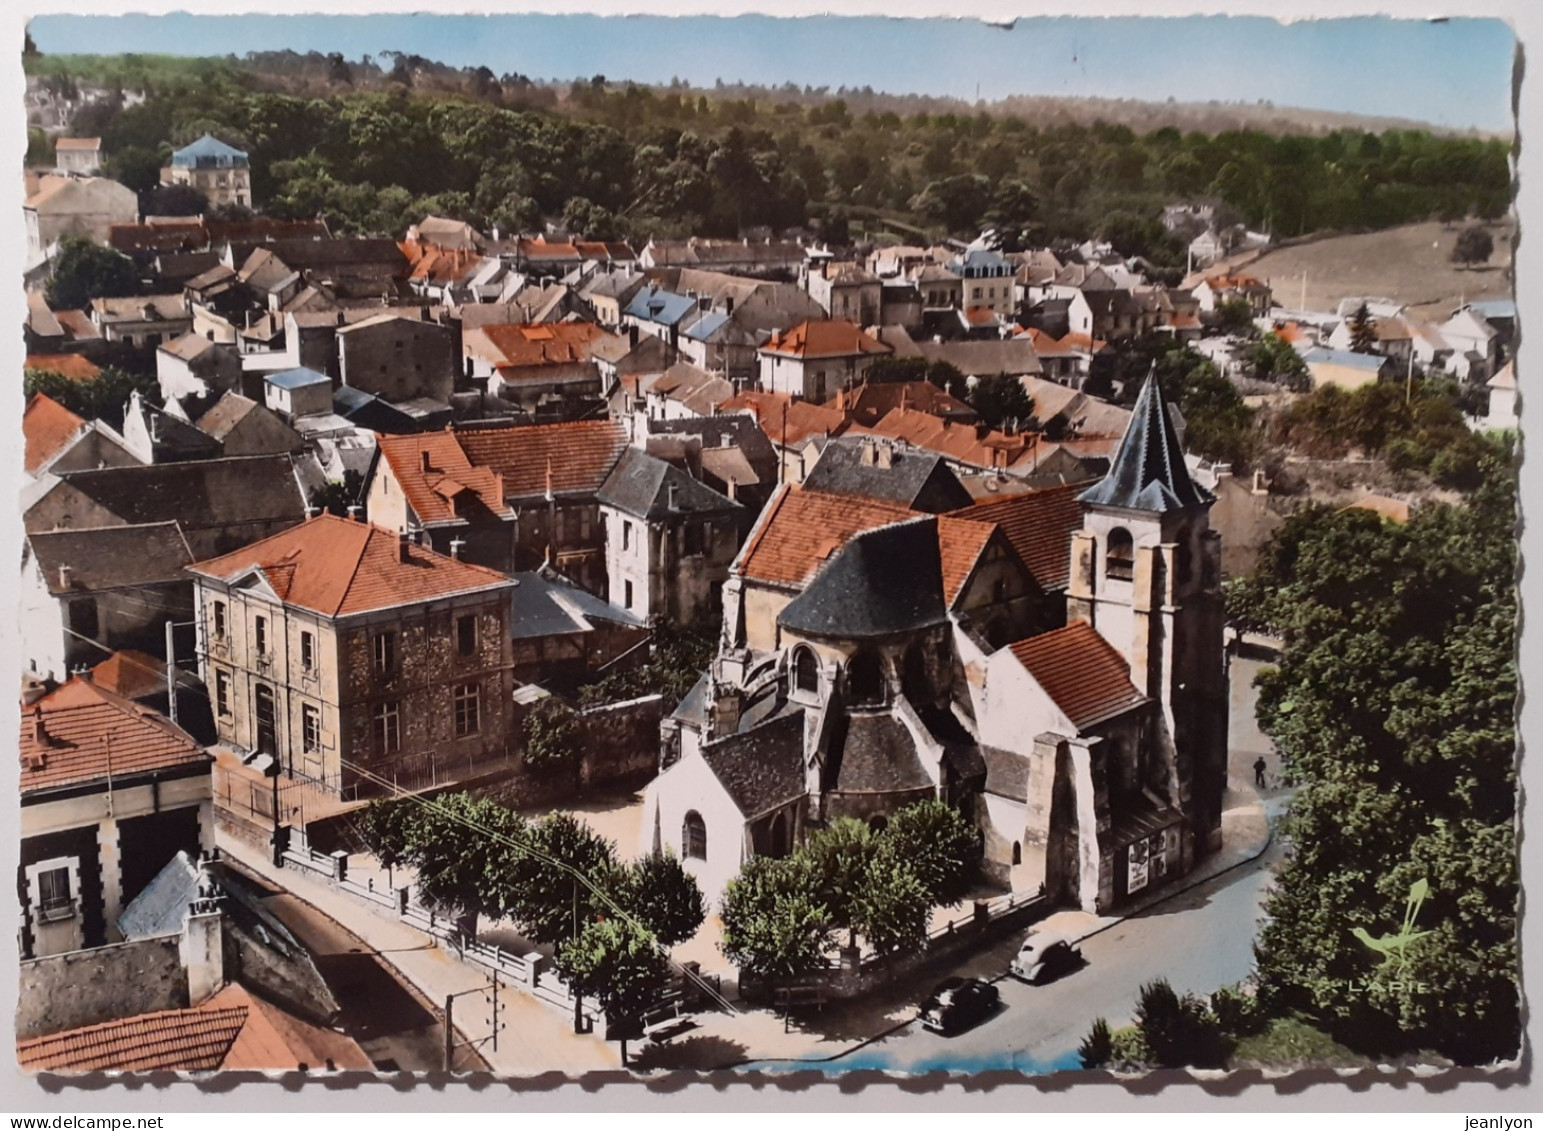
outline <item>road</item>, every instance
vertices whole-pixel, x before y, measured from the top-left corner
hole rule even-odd
[[[1095,1018],[1102,1016],[1115,1028],[1131,1022],[1142,983],[1166,977],[1178,993],[1205,993],[1247,977],[1253,966],[1252,943],[1272,865],[1282,851],[1277,841],[1258,859],[1176,896],[1079,944],[1087,965],[1045,986],[1029,986],[1002,975],[1024,935],[1017,934],[948,972],[996,979],[1003,1003],[995,1014],[971,1029],[946,1038],[912,1024],[829,1065],[833,1069],[877,1068],[913,1072],[939,1070],[970,1073],[1003,1068],[1037,1074],[1078,1067],[1076,1050]],[[913,989],[917,1003],[944,971]],[[793,1067],[784,1063],[763,1066],[774,1071]]]

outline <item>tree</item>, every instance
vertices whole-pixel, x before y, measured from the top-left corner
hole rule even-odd
[[[151,149],[137,146],[127,146],[115,152],[104,160],[104,174],[142,195],[158,186],[163,162],[160,154]]]
[[[1488,262],[1494,252],[1494,241],[1490,232],[1481,225],[1472,225],[1459,232],[1451,256],[1452,261],[1470,268],[1473,264]]]
[[[339,517],[349,517],[349,507],[361,505],[364,482],[362,472],[348,468],[342,481],[329,481],[313,489],[307,499],[307,504]]]
[[[623,886],[615,846],[570,814],[553,811],[529,826],[528,849],[517,857],[505,881],[510,892],[506,910],[529,938],[540,943],[556,943],[575,937],[587,923],[616,915],[616,894]]]
[[[95,244],[86,239],[72,237],[62,240],[45,293],[48,304],[55,309],[79,309],[87,306],[93,298],[127,297],[140,293],[140,282],[138,272],[132,260],[118,252]]]
[[[1247,335],[1253,331],[1253,310],[1246,298],[1235,297],[1224,300],[1217,305],[1215,313],[1215,325],[1217,330],[1224,334]]]
[[[556,948],[555,967],[577,999],[595,997],[611,1023],[623,1034],[620,1038],[622,1063],[626,1064],[626,1042],[633,1023],[641,1011],[658,999],[669,983],[669,960],[653,936],[630,920],[610,918],[588,924],[581,933]]]
[[[833,924],[849,931],[848,946],[856,946],[855,934],[859,917],[858,903],[874,859],[877,846],[873,832],[867,824],[853,818],[838,818],[811,836],[799,850],[812,891],[827,910]]]
[[[850,922],[875,952],[882,955],[919,948],[926,943],[929,912],[932,904],[925,886],[918,878],[908,862],[892,853],[875,853],[865,867],[860,883],[851,900]]]
[[[1266,549],[1252,583],[1259,617],[1285,636],[1283,660],[1260,678],[1260,723],[1277,743],[1297,789],[1286,829],[1294,850],[1279,870],[1256,948],[1261,1000],[1274,1015],[1301,1010],[1353,1049],[1383,1055],[1428,1048],[1466,1065],[1514,1056],[1520,1038],[1516,924],[1516,524],[1514,463],[1501,451],[1486,461],[1484,480],[1466,506],[1426,505],[1402,526],[1352,512],[1315,511],[1285,525]],[[1420,938],[1392,970],[1360,940],[1355,927],[1377,940],[1411,917]],[[1415,907],[1411,891],[1429,891]]]
[[[1085,1069],[1101,1068],[1109,1064],[1113,1056],[1113,1044],[1110,1027],[1104,1018],[1100,1017],[1095,1019],[1088,1034],[1079,1046],[1078,1054],[1081,1067]]]
[[[581,739],[581,728],[577,714],[557,697],[549,697],[539,701],[525,718],[522,727],[524,741],[523,758],[527,765],[541,770],[560,769],[573,765],[582,754]]]
[[[755,857],[746,863],[739,875],[728,883],[720,904],[720,918],[723,926],[720,950],[741,972],[773,981],[792,979],[821,967],[836,935],[825,905],[819,900],[802,858]]]
[[[1179,996],[1164,978],[1140,987],[1135,1019],[1142,1043],[1158,1066],[1172,1068],[1190,1066],[1210,1068],[1224,1066],[1227,1052],[1219,1024],[1204,1003],[1191,995]]]
[[[1351,350],[1357,353],[1368,354],[1376,352],[1377,341],[1377,323],[1371,316],[1367,304],[1362,303],[1354,312],[1348,322]]]
[[[1292,392],[1309,392],[1312,386],[1311,375],[1300,353],[1276,333],[1267,333],[1244,350],[1244,363],[1254,378],[1279,384]]]
[[[514,894],[509,884],[522,853],[516,846],[528,840],[527,824],[513,811],[493,801],[458,791],[426,801],[415,797],[373,802],[355,824],[363,840],[384,862],[409,864],[416,870],[420,898],[454,915],[464,937],[475,937],[480,914],[496,919],[508,914]]]
[[[196,217],[204,215],[209,210],[209,202],[202,192],[190,185],[156,185],[140,195],[140,211],[143,216]]]
[[[1017,377],[1003,374],[976,377],[969,387],[965,399],[980,415],[983,421],[995,429],[1013,422],[1019,427],[1027,426],[1033,415],[1034,407],[1032,399]]]
[[[85,419],[99,420],[115,429],[122,429],[127,402],[136,391],[147,402],[159,408],[163,400],[158,382],[153,374],[132,373],[116,367],[107,367],[96,377],[86,381],[77,381],[55,372],[29,369],[24,372],[24,390],[27,397],[40,392]]]
[[[694,877],[687,873],[674,855],[667,852],[659,855],[649,854],[627,866],[622,877],[617,899],[628,912],[642,923],[663,946],[670,947],[691,938],[704,923],[706,910],[702,892]]]
[[[894,814],[879,837],[878,858],[884,862],[903,862],[921,884],[926,900],[935,905],[957,906],[969,892],[980,855],[980,843],[977,831],[955,807],[934,799],[916,803]]]

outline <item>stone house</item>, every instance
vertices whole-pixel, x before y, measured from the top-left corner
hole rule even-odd
[[[24,466],[28,475],[34,477],[102,467],[135,465],[141,462],[128,448],[122,436],[98,420],[86,421],[44,394],[35,394],[28,400],[22,419]]]
[[[774,334],[759,350],[759,389],[764,392],[779,393],[821,403],[838,390],[863,383],[866,372],[874,359],[892,354],[891,348],[866,333],[850,321],[831,320],[802,323],[782,333]]]
[[[957,257],[949,263],[949,269],[961,279],[961,306],[966,309],[985,309],[1000,317],[1011,319],[1016,313],[1015,281],[1016,267],[997,250],[975,248]]]
[[[90,138],[59,137],[55,142],[56,167],[62,174],[84,177],[97,176],[101,166],[101,138]]]
[[[268,409],[289,420],[310,415],[331,413],[333,409],[333,388],[331,379],[325,373],[301,367],[268,374],[264,379],[264,403]]]
[[[183,570],[194,558],[176,521],[29,533],[23,545],[19,607],[20,639],[25,670],[43,679],[61,681],[81,665],[94,665],[116,650],[131,648],[164,658],[166,624],[189,621],[192,608],[192,587]],[[192,642],[184,636],[183,649]]]
[[[192,315],[183,296],[177,294],[144,296],[125,298],[96,298],[91,301],[90,318],[106,341],[127,343],[137,348],[154,347],[187,334],[192,328]]]
[[[177,522],[196,559],[228,552],[296,524],[304,518],[306,501],[290,455],[268,455],[206,459],[192,462],[98,468],[44,476],[31,487],[24,501],[23,519],[27,532]]]
[[[249,208],[253,203],[248,155],[208,134],[204,134],[194,142],[173,152],[169,166],[161,171],[162,184],[189,186],[202,193],[213,207],[232,205]]]
[[[369,476],[365,500],[367,520],[389,531],[412,533],[437,553],[450,554],[453,548],[462,560],[505,572],[514,571],[516,528],[513,509],[506,503],[502,478],[489,468],[473,465],[451,430],[413,435],[378,437],[376,461]]]
[[[27,235],[27,262],[28,266],[42,263],[61,239],[78,237],[106,246],[113,225],[138,222],[138,197],[132,190],[112,180],[98,177],[83,178],[49,175],[40,179],[37,189],[25,199],[23,208]]]
[[[502,574],[418,546],[409,538],[367,523],[323,515],[241,550],[188,567],[195,580],[201,675],[209,688],[221,743],[254,757],[276,758],[284,773],[348,795],[376,790],[374,775],[407,784],[475,773],[478,766],[510,754],[512,742],[509,607],[512,581]]]
[[[255,374],[250,378],[244,373],[240,355],[231,347],[215,343],[209,336],[190,332],[159,344],[156,353],[156,374],[163,400],[170,400],[185,397],[206,397],[228,391],[244,393],[249,382],[255,383]]]
[[[575,404],[602,396],[602,383],[595,353],[599,345],[616,340],[599,326],[582,321],[545,324],[491,324],[463,332],[462,347],[469,379],[486,379],[488,392],[532,412],[545,404]]]
[[[863,327],[881,322],[882,286],[880,279],[855,263],[834,263],[823,261],[809,268],[805,284],[810,297],[816,301],[829,317],[851,321]]]
[[[608,599],[612,604],[646,620],[698,625],[720,616],[722,588],[740,545],[741,505],[693,478],[690,474],[633,446],[627,448],[596,495],[605,532]]]
[[[455,330],[441,323],[403,317],[390,311],[336,329],[339,378],[343,384],[381,397],[391,403],[425,397],[447,403],[455,387],[459,366],[460,347]]]
[[[21,906],[20,953],[27,959],[103,946],[121,940],[118,916],[180,850],[195,856],[214,847],[209,755],[189,735],[163,717],[77,676],[46,695],[22,704],[20,727],[20,854],[18,884]]]

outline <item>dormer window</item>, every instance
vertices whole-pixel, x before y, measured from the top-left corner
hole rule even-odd
[[[1132,536],[1128,530],[1117,527],[1109,531],[1106,541],[1106,577],[1111,580],[1131,581],[1134,575],[1134,549]]]

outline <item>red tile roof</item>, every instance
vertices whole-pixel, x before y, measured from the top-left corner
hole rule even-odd
[[[490,511],[501,515],[507,510],[503,485],[497,473],[487,468],[473,465],[452,433],[443,431],[435,433],[377,436],[378,447],[417,517],[425,523],[454,520],[458,517],[457,498],[468,492]]]
[[[193,573],[229,582],[258,568],[283,602],[335,617],[428,601],[513,584],[504,574],[409,544],[406,562],[401,560],[398,534],[371,525],[324,514],[240,550],[186,567]]]
[[[951,513],[952,517],[985,524],[992,523],[999,525],[1040,586],[1048,589],[1065,585],[1069,578],[1071,536],[1082,525],[1083,511],[1078,496],[1087,484],[1068,484],[1034,491],[1024,494],[990,499]]]
[[[893,352],[891,348],[862,331],[856,324],[842,320],[806,321],[784,332],[774,334],[762,347],[764,351],[805,358],[834,357],[861,355],[885,355]]]
[[[1078,730],[1127,711],[1147,701],[1130,682],[1128,662],[1088,622],[1078,621],[1061,628],[1009,645],[1011,652]]]
[[[86,358],[76,354],[32,354],[27,356],[24,365],[25,369],[59,374],[74,381],[88,381],[100,376],[102,369]]]
[[[625,427],[617,420],[603,419],[528,426],[457,429],[453,434],[472,464],[487,468],[502,476],[505,499],[516,499],[544,495],[549,488],[555,494],[596,493],[629,444]]]
[[[24,797],[28,792],[201,763],[207,764],[212,760],[196,741],[165,717],[77,676],[31,705],[22,706],[20,734],[21,791]]]
[[[992,524],[964,520],[944,515],[937,518],[939,546],[944,586],[944,603],[951,608],[956,601],[997,528]]]
[[[596,324],[583,322],[560,323],[499,324],[487,325],[465,332],[465,352],[479,354],[498,369],[570,364],[589,360],[593,343],[610,337],[609,333]]]
[[[23,415],[24,465],[27,472],[32,473],[62,451],[85,424],[85,420],[44,394],[34,394],[27,402]]]
[[[853,433],[870,433],[904,441],[961,463],[985,469],[1005,469],[1033,459],[1038,436],[1024,432],[1011,434],[980,428],[973,424],[963,424],[909,408],[895,408],[867,428],[853,425]]]
[[[304,1022],[255,997],[238,984],[230,984],[197,1007],[153,1012],[17,1042],[18,1064],[28,1072],[86,1073],[100,1071],[139,1072],[166,1071],[202,1072],[222,1069],[229,1071],[324,1069],[329,1061],[335,1069],[371,1069],[372,1063],[351,1037]]]
[[[128,699],[134,699],[166,691],[166,663],[140,651],[123,648],[91,669],[92,685]]]
[[[774,444],[797,447],[813,436],[834,436],[842,434],[848,425],[848,415],[832,407],[816,405],[806,401],[794,401],[785,394],[746,391],[728,399],[720,407],[721,412],[747,412],[755,418],[763,431]]]
[[[781,585],[802,586],[827,559],[857,533],[916,517],[915,513],[900,505],[856,497],[783,487],[768,504],[737,561],[738,572],[746,578]]]
[[[897,382],[865,383],[851,390],[842,389],[823,406],[847,414],[855,423],[871,425],[895,408],[908,408],[941,417],[946,416],[960,421],[977,419],[978,413],[970,406],[927,380]]]

